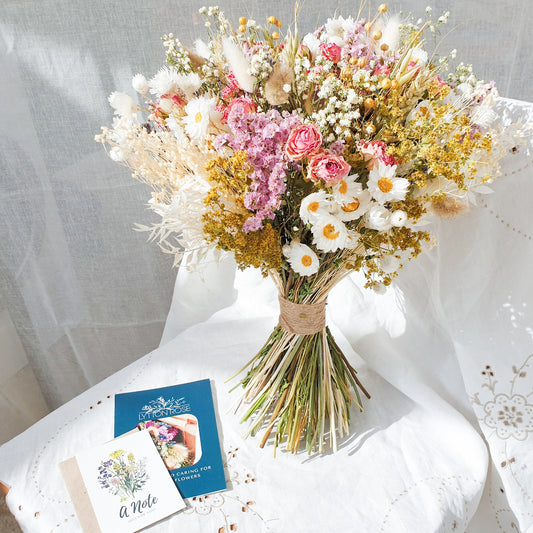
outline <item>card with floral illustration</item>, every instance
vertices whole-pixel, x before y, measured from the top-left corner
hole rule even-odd
[[[147,430],[177,486],[182,496],[187,498],[223,490],[226,486],[210,381],[207,379],[199,381],[150,390],[119,394],[115,395],[115,432],[117,436],[133,429]]]
[[[107,533],[134,533],[184,508],[185,504],[160,456],[148,431],[139,431],[77,454],[75,458],[78,480],[74,482],[63,465],[62,470],[84,531]],[[88,523],[85,518],[88,505],[93,512]],[[84,501],[79,502],[80,493],[85,496]]]

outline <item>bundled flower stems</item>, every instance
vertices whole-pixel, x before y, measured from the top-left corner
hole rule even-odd
[[[129,167],[134,177],[152,186],[151,207],[162,219],[151,227],[138,226],[179,262],[186,251],[190,267],[207,260],[208,253],[232,254],[240,268],[255,267],[272,277],[279,293],[281,319],[264,346],[245,368],[241,406],[251,434],[262,432],[261,444],[285,445],[288,451],[337,449],[338,440],[348,434],[351,408],[362,409],[367,392],[325,325],[324,310],[329,289],[354,270],[364,273],[367,288],[383,293],[405,263],[433,242],[428,226],[434,216],[453,216],[473,206],[477,195],[491,192],[489,184],[500,175],[499,162],[519,132],[496,128],[493,106],[498,95],[493,83],[480,82],[465,63],[454,64],[455,51],[440,58],[425,51],[426,38],[447,22],[448,13],[434,21],[429,10],[417,23],[388,13],[385,3],[369,18],[334,16],[312,32],[300,35],[295,21],[283,34],[283,23],[271,15],[263,25],[242,16],[234,26],[217,7],[202,8],[208,37],[187,48],[171,34],[163,36],[167,63],[150,79],[138,73],[131,82],[142,103],[119,91],[108,97],[115,114],[112,128],[103,128],[97,139],[108,147],[111,158]]]

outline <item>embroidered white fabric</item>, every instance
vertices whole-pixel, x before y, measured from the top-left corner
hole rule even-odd
[[[363,531],[374,532],[488,532],[533,531],[533,290],[532,170],[533,146],[531,139],[504,160],[504,176],[493,184],[496,193],[482,197],[476,210],[433,227],[440,245],[410,264],[383,296],[361,288],[363,281],[354,275],[332,290],[328,305],[328,322],[373,399],[365,401],[365,413],[353,412],[351,435],[334,455],[272,454],[272,448],[259,449],[256,438],[241,439],[245,428],[231,409],[238,395],[225,380],[258,350],[277,321],[277,294],[272,284],[253,271],[236,272],[232,264],[208,265],[205,273],[180,272],[161,347],[85,392],[0,448],[0,479],[12,487],[6,501],[26,532],[76,532],[79,527],[57,467],[58,462],[113,436],[113,394],[207,378],[214,380],[222,446],[231,490],[190,501],[188,510],[150,528],[158,532],[267,532]],[[533,105],[503,99],[499,109],[505,123],[533,121]]]

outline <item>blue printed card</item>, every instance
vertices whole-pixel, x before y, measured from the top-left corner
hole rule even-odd
[[[147,430],[151,436],[163,460],[182,496],[188,498],[226,489],[226,484],[217,429],[210,381],[207,379],[198,381],[161,388],[115,395],[115,437],[134,429]]]

